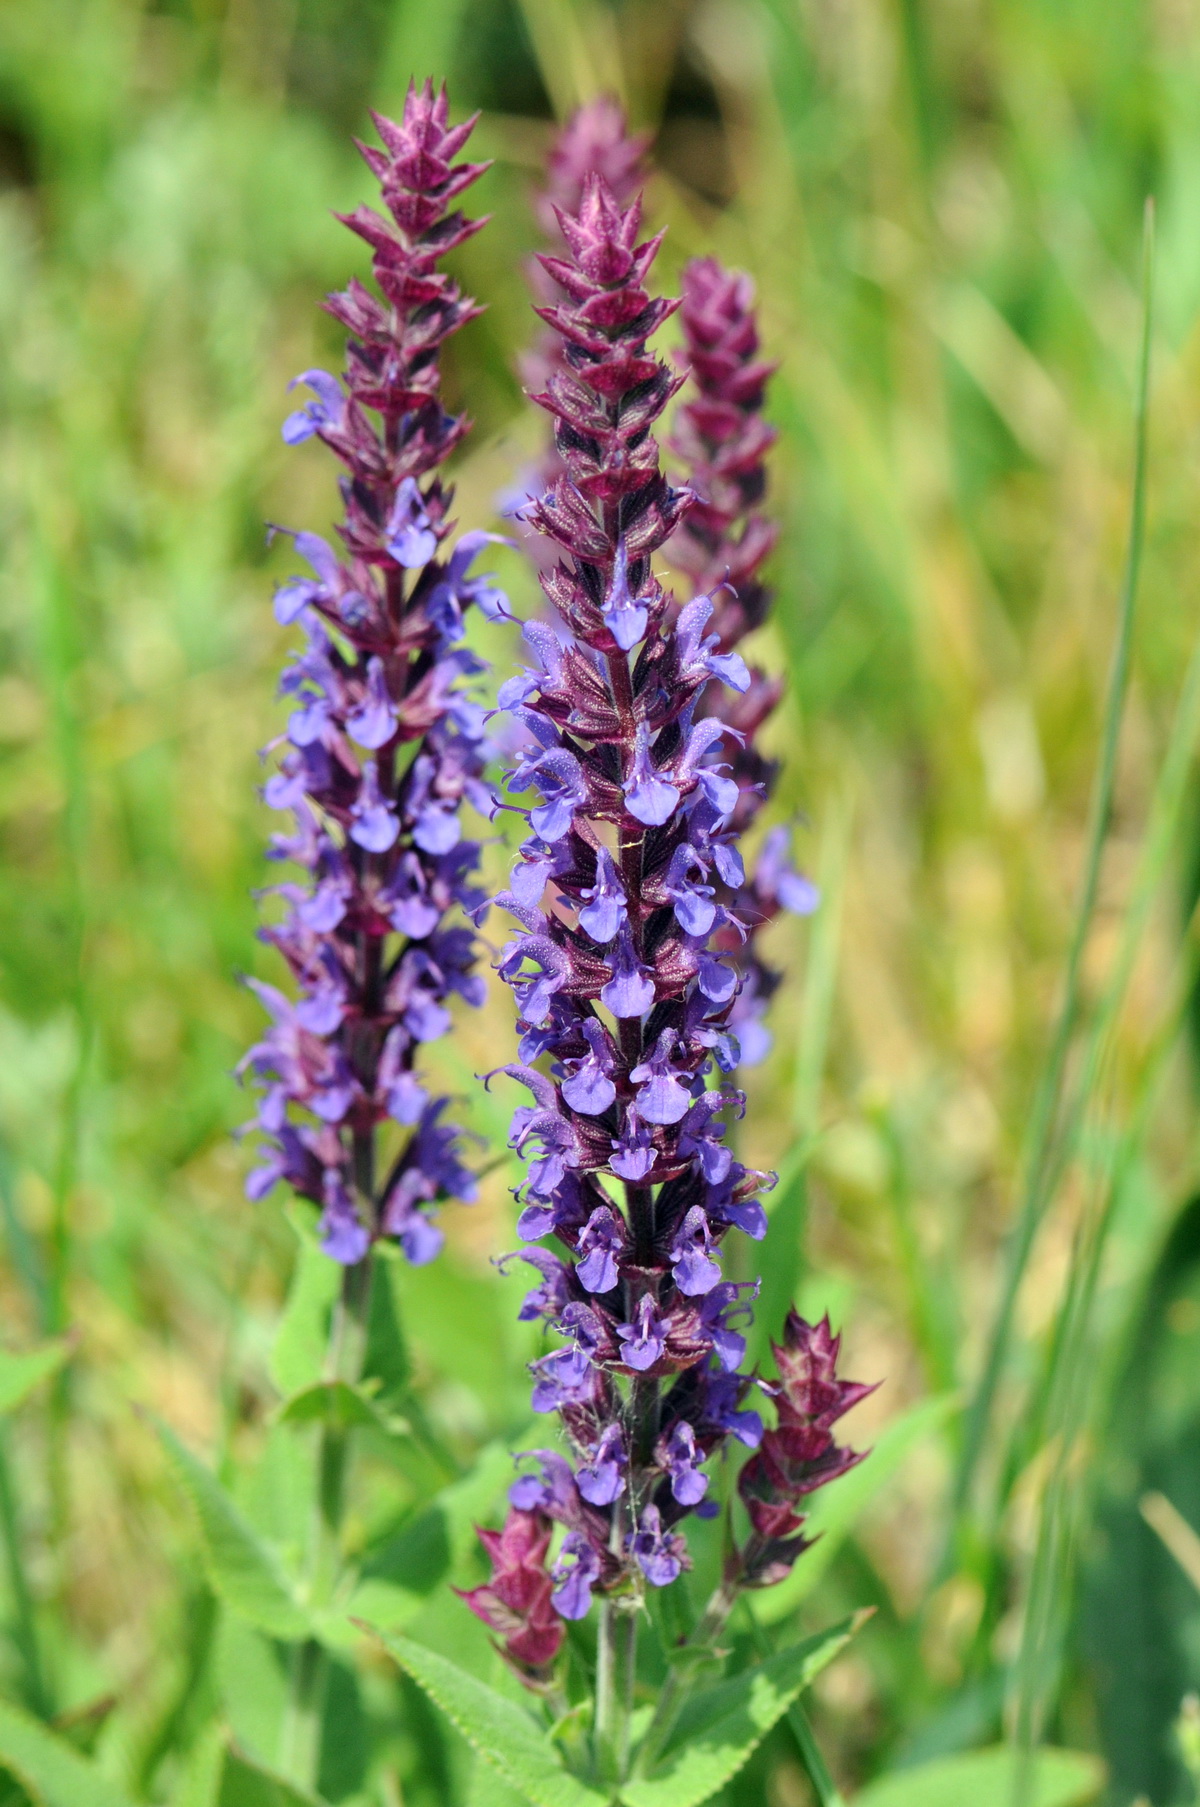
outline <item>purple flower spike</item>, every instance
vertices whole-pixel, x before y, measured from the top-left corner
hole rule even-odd
[[[468,573],[487,536],[468,533],[449,545],[448,493],[437,472],[467,430],[467,421],[446,411],[439,392],[439,349],[477,310],[437,264],[477,229],[456,204],[480,168],[456,161],[471,126],[450,126],[446,97],[426,86],[407,95],[402,121],[376,120],[383,148],[363,151],[383,190],[388,219],[361,207],[344,221],[370,248],[379,296],[357,281],[325,303],[351,340],[342,377],[311,369],[296,379],[313,397],[289,416],[282,432],[290,445],[317,438],[343,465],[343,514],[335,540],[301,530],[290,537],[312,574],[288,578],[274,596],[277,620],[301,625],[306,641],[280,682],[291,711],[278,767],[263,787],[270,807],[293,812],[294,832],[273,837],[270,856],[296,866],[299,876],[274,888],[284,914],[262,932],[288,963],[296,1001],[257,986],[273,1023],[242,1064],[262,1093],[257,1125],[268,1145],[248,1189],[257,1198],[281,1180],[319,1207],[322,1246],[339,1263],[356,1265],[381,1235],[394,1238],[414,1265],[434,1259],[444,1240],[432,1214],[445,1198],[474,1196],[474,1178],[458,1158],[458,1132],[440,1120],[445,1100],[431,1099],[416,1070],[419,1049],[450,1027],[449,996],[480,1002],[471,935],[451,919],[482,901],[473,881],[479,847],[461,838],[460,805],[488,806],[480,713],[463,687],[481,667],[460,643],[463,611],[473,602],[499,612],[491,581]],[[363,1155],[387,1120],[409,1133],[376,1167],[383,1177],[371,1198],[362,1192]]]
[[[591,1597],[669,1585],[689,1562],[680,1524],[689,1514],[712,1515],[708,1463],[732,1442],[756,1449],[765,1441],[761,1417],[743,1406],[754,1377],[741,1372],[753,1284],[722,1281],[721,1245],[735,1227],[755,1237],[766,1224],[758,1195],[770,1180],[738,1163],[724,1138],[745,1100],[720,1079],[738,1063],[737,1026],[771,989],[742,950],[757,920],[737,836],[755,811],[770,771],[752,746],[753,731],[779,692],[736,651],[740,580],[753,575],[771,534],[742,534],[762,486],[761,388],[767,371],[748,360],[744,285],[727,294],[715,277],[692,307],[689,357],[695,382],[723,386],[722,411],[690,403],[682,426],[708,461],[694,495],[673,488],[659,467],[653,427],[683,382],[655,357],[648,341],[677,305],[651,292],[657,240],[640,238],[640,205],[595,175],[553,216],[559,243],[540,263],[541,317],[555,338],[543,357],[538,400],[554,421],[555,455],[527,490],[518,521],[556,620],[525,623],[525,664],[499,691],[506,745],[515,756],[507,785],[531,823],[506,890],[493,900],[518,924],[497,968],[514,995],[521,1062],[504,1068],[533,1095],[516,1110],[510,1143],[527,1162],[519,1229],[524,1239],[556,1238],[555,1252],[529,1251],[542,1283],[525,1297],[522,1315],[549,1323],[565,1343],[532,1362],[534,1409],[558,1414],[569,1454],[554,1477],[519,1482],[513,1505],[553,1517],[569,1534],[554,1579],[558,1611],[581,1617]],[[655,576],[656,554],[682,545],[695,594],[676,602]],[[757,880],[786,908],[787,862],[769,839]]]

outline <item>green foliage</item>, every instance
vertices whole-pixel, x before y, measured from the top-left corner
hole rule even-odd
[[[1050,1746],[1103,1750],[1119,1803],[1185,1799],[1180,1704],[1200,1687],[1197,1597],[1138,1509],[1159,1491],[1200,1529],[1200,1324],[1193,1083],[1185,1041],[1197,1042],[1196,322],[1200,319],[1200,38],[1185,6],[795,0],[39,0],[0,8],[0,1698],[68,1766],[68,1799],[101,1803],[110,1776],[135,1800],[215,1807],[227,1776],[277,1764],[293,1648],[308,1623],[291,1580],[311,1527],[317,1446],[327,1431],[351,1448],[341,1606],[489,1674],[487,1638],[446,1584],[481,1571],[474,1522],[497,1522],[511,1452],[546,1439],[529,1425],[526,1364],[541,1334],[516,1321],[521,1275],[489,1259],[514,1244],[508,1104],[473,1077],[511,1046],[511,1003],[497,996],[432,1055],[483,1142],[481,1203],[444,1212],[448,1249],[418,1272],[380,1263],[360,1391],[333,1382],[326,1350],[339,1275],[317,1250],[308,1214],[247,1205],[231,1072],[260,1020],[235,975],[279,976],[250,893],[270,880],[256,750],[278,730],[276,631],[267,604],[285,547],[263,548],[263,522],[321,527],[332,513],[333,471],[315,448],[286,453],[277,434],[292,374],[337,365],[338,337],[317,299],[364,261],[332,216],[370,195],[348,139],[415,74],[446,75],[456,108],[481,107],[492,218],[456,272],[489,310],[453,342],[452,399],[477,421],[454,473],[463,525],[492,526],[493,501],[538,453],[514,364],[533,332],[522,271],[538,236],[528,202],[550,109],[616,82],[640,123],[658,129],[651,226],[668,225],[662,269],[708,249],[754,274],[768,355],[779,359],[770,504],[780,524],[775,617],[751,650],[789,684],[767,749],[783,759],[777,820],[790,820],[825,900],[812,924],[770,928],[775,1050],[750,1078],[738,1156],[783,1174],[762,1252],[730,1238],[732,1277],[762,1272],[756,1354],[793,1298],[847,1330],[847,1369],[886,1384],[846,1427],[872,1455],[817,1501],[819,1541],[782,1588],[754,1602],[781,1642],[876,1603],[872,1633],[805,1696],[805,1716],[845,1796],[934,1788],[938,1770],[989,1746],[1013,1709]],[[1086,861],[1131,486],[1140,218],[1147,189],[1159,199],[1158,324],[1153,338],[1148,512],[1111,825],[1070,1013],[1075,1017],[968,1508],[950,1513],[951,1477],[990,1338],[1005,1234],[1023,1210],[1019,1151],[1029,1137]],[[334,1652],[322,1714],[320,1793],[354,1807],[492,1807],[507,1786],[343,1622],[321,1625]],[[655,1603],[637,1684],[644,1704],[720,1571],[721,1522],[693,1535],[695,1572]],[[802,1799],[804,1744],[786,1714],[724,1789],[720,1807]],[[177,1428],[166,1466],[131,1416],[139,1402]],[[519,613],[536,585],[516,554],[496,560]],[[573,1642],[569,1692],[582,1697],[593,1651],[584,1628]],[[473,643],[505,676],[513,645],[476,625]],[[978,1769],[946,1769],[961,1799],[983,1799]],[[732,1621],[728,1667],[750,1663],[740,1617]]]
[[[0,1350],[0,1416],[16,1410],[42,1382],[59,1371],[71,1353],[69,1343],[61,1341],[49,1343],[40,1348],[21,1352]]]
[[[399,1665],[422,1687],[476,1752],[498,1771],[505,1782],[535,1807],[604,1807],[606,1797],[566,1771],[556,1747],[538,1727],[531,1714],[433,1651],[403,1636],[379,1634],[382,1642]]]
[[[132,1807],[130,1797],[92,1762],[81,1756],[66,1740],[48,1730],[41,1722],[8,1704],[0,1703],[0,1765],[18,1779],[37,1807],[101,1807]]]
[[[239,1752],[231,1749],[225,1755],[215,1807],[324,1807],[319,1798],[261,1767]]]
[[[900,1771],[867,1787],[856,1798],[856,1807],[965,1807],[1012,1807],[1017,1774],[1017,1757],[1013,1751],[999,1747]],[[1044,1749],[1035,1757],[1025,1799],[1028,1807],[1084,1807],[1096,1800],[1104,1783],[1104,1767],[1093,1758],[1078,1752]]]
[[[668,1747],[652,1775],[624,1784],[620,1794],[627,1807],[698,1807],[718,1792],[744,1765],[803,1689],[846,1647],[861,1621],[856,1618],[819,1634],[750,1667],[716,1687],[697,1692],[685,1704]]]
[[[216,1477],[175,1436],[166,1425],[158,1425],[159,1436],[177,1480],[187,1498],[197,1523],[206,1573],[215,1593],[242,1619],[273,1636],[286,1639],[305,1637],[311,1624],[276,1556],[258,1535]]]

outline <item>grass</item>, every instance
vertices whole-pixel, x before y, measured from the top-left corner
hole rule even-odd
[[[264,520],[320,526],[333,512],[328,461],[278,442],[286,379],[338,351],[315,300],[362,261],[329,213],[367,192],[347,143],[371,104],[397,107],[410,71],[446,73],[458,106],[481,106],[491,228],[462,253],[461,276],[490,308],[455,344],[449,378],[478,421],[458,471],[461,519],[479,523],[538,436],[512,371],[530,327],[520,267],[536,241],[527,196],[551,121],[603,78],[660,134],[648,212],[669,227],[663,279],[704,248],[755,274],[775,378],[778,605],[758,653],[790,680],[775,738],[787,761],[780,801],[826,894],[816,923],[772,930],[787,978],[742,1134],[746,1153],[782,1168],[770,1283],[844,1325],[851,1374],[886,1380],[853,1427],[862,1444],[932,1394],[972,1400],[916,1444],[775,1639],[877,1603],[874,1623],[817,1687],[806,1716],[844,1796],[885,1770],[1014,1736],[1098,1750],[1110,1763],[1112,1807],[1190,1799],[1172,1728],[1199,1676],[1200,1604],[1137,1510],[1155,1492],[1200,1529],[1200,1239],[1195,1234],[1197,536],[1199,34],[1184,8],[1037,0],[822,7],[799,0],[227,0],[47,0],[0,10],[0,1205],[6,1341],[22,1348],[69,1328],[74,1358],[5,1428],[0,1498],[5,1569],[0,1691],[62,1721],[143,1799],[185,1799],[218,1711],[256,1748],[273,1656],[214,1609],[157,1447],[130,1408],[149,1405],[217,1461],[286,1552],[305,1492],[302,1465],[275,1424],[268,1354],[296,1255],[282,1211],[242,1202],[233,1068],[257,1021],[235,975],[267,968],[250,893],[264,878],[256,751],[277,728],[273,681],[285,647],[266,602],[284,552],[264,549]],[[397,1292],[429,1441],[365,1466],[354,1539],[421,1525],[426,1501],[490,1441],[524,1432],[526,1336],[488,1259],[513,1240],[505,1171],[496,1168],[476,1209],[448,1215],[450,1255]],[[408,1692],[368,1665],[335,1684],[387,1738],[378,1774],[327,1759],[322,1787],[335,1802],[466,1802],[467,1760]],[[1141,217],[1148,193],[1158,212],[1148,474],[1137,615],[1122,588],[1139,377]],[[781,1728],[725,1799],[790,1807],[809,1798],[796,1734]],[[498,995],[445,1058],[460,1090],[508,1032]],[[484,1137],[500,1137],[502,1101],[473,1104]],[[511,559],[503,572],[519,602],[530,582]]]

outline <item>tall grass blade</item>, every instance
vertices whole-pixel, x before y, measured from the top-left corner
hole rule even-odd
[[[1133,481],[1127,555],[1118,611],[1117,636],[1109,679],[1081,894],[1067,956],[1062,1001],[1033,1102],[1023,1164],[1024,1179],[1018,1215],[1008,1246],[1002,1289],[979,1384],[967,1415],[962,1453],[955,1484],[955,1512],[959,1525],[969,1506],[999,1383],[1006,1362],[1017,1296],[1048,1201],[1067,1058],[1081,1011],[1081,965],[1094,918],[1102,858],[1113,801],[1118,744],[1131,663],[1135,609],[1144,537],[1150,358],[1153,305],[1154,205],[1148,198],[1145,209],[1142,257],[1142,331],[1138,366]]]

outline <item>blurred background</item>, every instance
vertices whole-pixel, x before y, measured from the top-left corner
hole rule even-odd
[[[0,1190],[3,1338],[14,1349],[69,1331],[72,1359],[0,1432],[0,1690],[73,1728],[153,1800],[214,1699],[237,1721],[254,1656],[220,1633],[159,1448],[132,1408],[150,1406],[214,1461],[246,1464],[248,1495],[286,1543],[286,1462],[273,1454],[269,1349],[295,1255],[280,1201],[244,1203],[235,1066],[259,1021],[238,973],[273,975],[251,894],[266,881],[258,751],[282,723],[273,685],[288,642],[268,602],[289,555],[265,547],[265,521],[327,530],[336,502],[331,458],[280,444],[286,380],[341,353],[318,299],[366,261],[331,213],[372,194],[350,142],[373,106],[396,112],[411,74],[448,79],[455,111],[483,110],[473,150],[496,161],[476,194],[494,219],[456,266],[489,311],[451,344],[448,391],[477,421],[456,473],[463,524],[493,525],[497,500],[543,443],[515,370],[533,332],[522,268],[538,241],[529,199],[557,116],[608,89],[656,136],[647,215],[669,228],[660,281],[708,249],[754,275],[773,380],[776,615],[754,651],[790,685],[770,742],[787,760],[775,818],[799,817],[798,852],[824,891],[816,921],[771,930],[785,979],[741,1138],[747,1155],[781,1167],[766,1317],[795,1295],[844,1327],[851,1375],[885,1382],[850,1428],[878,1450],[812,1569],[770,1611],[805,1630],[868,1601],[878,1617],[817,1688],[814,1721],[842,1786],[1026,1728],[1106,1757],[1112,1804],[1189,1802],[1185,1695],[1200,1686],[1200,1593],[1139,1504],[1186,1561],[1200,1516],[1200,1217],[1195,1126],[1200,790],[1196,789],[1200,419],[1200,8],[1191,0],[272,0],[268,0],[0,0]],[[496,1168],[477,1207],[447,1210],[448,1257],[398,1281],[420,1399],[460,1460],[525,1426],[528,1337],[489,1258],[514,1242],[510,1172]],[[1143,201],[1159,203],[1147,523],[1111,813],[1094,912],[1078,916],[1131,509]],[[508,1033],[511,1005],[497,996],[441,1061],[495,1155],[507,1113],[470,1083]],[[396,1739],[397,1802],[454,1801],[453,1764],[413,1698]],[[782,1731],[727,1799],[803,1807],[809,1785]],[[429,1483],[416,1469],[369,1491],[367,1513],[400,1521]],[[387,1801],[353,1776],[322,1776],[329,1800]],[[484,627],[475,640],[505,675],[514,644]],[[518,557],[500,555],[518,609],[534,596]]]

